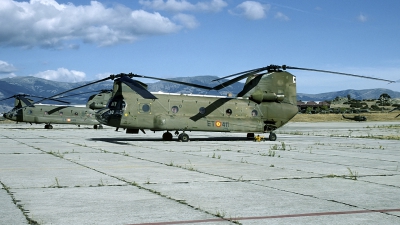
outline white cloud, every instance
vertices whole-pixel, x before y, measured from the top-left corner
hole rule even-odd
[[[84,81],[86,76],[87,75],[83,72],[74,70],[70,70],[63,68],[59,68],[56,70],[49,70],[37,73],[32,76],[37,77],[49,80],[65,82],[77,82]]]
[[[177,21],[182,24],[186,27],[192,29],[196,28],[199,24],[195,18],[194,16],[189,15],[180,13],[180,14],[175,15],[173,18],[174,21]]]
[[[239,15],[246,17],[247,19],[254,20],[258,20],[266,17],[266,15],[270,8],[270,5],[264,5],[258,2],[252,1],[246,1],[236,6],[236,8],[232,11],[230,11],[232,14]]]
[[[15,72],[17,70],[13,65],[1,60],[0,61],[0,74],[9,73]]]
[[[289,17],[284,14],[280,12],[278,12],[276,13],[274,18],[282,21],[288,21],[290,20]]]
[[[164,0],[140,0],[139,3],[145,7],[157,10],[162,10],[175,12],[190,11],[197,11],[216,12],[220,11],[229,4],[222,0],[212,0],[208,2],[199,2],[195,4],[193,4],[185,0],[166,0],[164,3]]]
[[[358,21],[362,22],[366,22],[368,20],[367,16],[361,13],[360,13],[358,17],[357,16]]]
[[[87,43],[93,43],[99,46],[113,45],[120,43],[132,42],[146,35],[160,35],[167,34],[179,31],[183,27],[156,12],[152,13],[141,10],[133,10],[121,5],[117,5],[109,9],[99,2],[91,0],[90,5],[80,5],[76,6],[71,3],[65,4],[60,4],[53,0],[32,0],[29,2],[20,2],[12,0],[0,0],[0,46],[22,46],[28,48],[36,46],[47,48],[63,48],[71,46],[77,48],[76,42],[83,41]]]
[[[0,61],[0,79],[5,78],[15,77],[17,75],[13,72],[17,71],[17,68],[13,66],[13,65],[1,60]]]

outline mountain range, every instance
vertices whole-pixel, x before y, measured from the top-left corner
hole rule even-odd
[[[35,77],[28,76],[26,77],[17,77],[0,79],[0,100],[10,97],[17,94],[26,94],[35,96],[48,97],[91,82],[83,82],[73,83],[53,81]],[[373,89],[355,90],[351,89],[317,94],[313,94],[297,93],[297,99],[303,101],[318,101],[333,100],[336,96],[345,97],[349,95],[355,99],[377,99],[382,93],[386,93],[393,98],[400,98],[400,92],[395,91],[388,89]],[[234,96],[242,90],[244,83],[238,82],[218,91],[211,91],[178,84],[164,81],[159,81],[152,83],[147,83],[149,91],[154,92],[181,93],[190,94],[226,95],[231,92]],[[65,94],[63,100],[71,102],[71,104],[85,104],[89,96],[97,93],[103,90],[111,90],[113,83],[109,81],[105,81],[88,86]],[[211,80],[219,78],[215,76],[196,76],[194,77],[188,77],[170,78],[170,79],[184,82],[193,83],[205,86],[214,86],[219,84]],[[8,111],[13,107],[14,99],[9,99],[0,102],[0,112]],[[60,103],[47,101],[48,104],[58,104]],[[220,80],[223,82],[227,80]]]

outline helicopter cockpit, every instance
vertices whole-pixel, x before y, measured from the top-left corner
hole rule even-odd
[[[96,119],[101,123],[107,125],[112,117],[112,119],[120,119],[122,116],[126,106],[126,104],[122,95],[118,95],[110,99],[108,103],[107,102],[107,107],[100,110],[96,112]]]

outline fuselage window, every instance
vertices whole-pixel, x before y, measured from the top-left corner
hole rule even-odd
[[[231,109],[227,109],[226,111],[226,115],[229,116],[232,114],[232,110]]]
[[[144,112],[148,112],[150,110],[150,106],[147,104],[143,104],[142,107],[142,111]]]
[[[205,114],[206,113],[206,109],[204,107],[200,107],[199,110],[200,115],[201,114]]]
[[[45,110],[44,115],[48,115],[48,112],[46,111]]]
[[[253,110],[252,113],[253,118],[254,117],[258,115],[258,111],[257,110]]]
[[[28,113],[29,115],[32,114],[32,110],[28,110]]]
[[[60,116],[63,116],[63,112],[59,112]]]
[[[178,106],[173,106],[171,109],[172,113],[174,113],[174,114],[178,112],[179,110]]]
[[[78,112],[75,112],[74,115],[77,116],[78,116]]]

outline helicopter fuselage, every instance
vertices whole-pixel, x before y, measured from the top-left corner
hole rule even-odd
[[[95,119],[95,111],[91,109],[85,107],[67,106],[45,105],[35,105],[35,107],[15,107],[10,111],[2,115],[7,119],[12,120],[18,122],[37,123],[54,124],[65,124],[88,125],[97,125],[101,124]]]
[[[197,95],[183,94],[169,94],[153,93],[158,99],[144,99],[139,95],[134,92],[123,92],[123,94],[116,94],[109,102],[107,107],[96,112],[96,118],[101,123],[110,126],[131,129],[148,129],[156,131],[166,130],[224,132],[269,132],[282,126],[297,114],[298,110],[297,106],[292,104],[279,102],[262,102],[260,105],[246,98],[234,98],[222,96]]]

